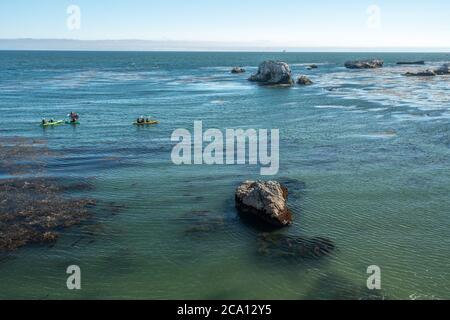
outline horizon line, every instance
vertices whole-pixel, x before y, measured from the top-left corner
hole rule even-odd
[[[419,53],[423,52],[450,53],[450,47],[442,46],[359,46],[327,46],[317,45],[305,46],[285,45],[266,41],[258,40],[250,42],[239,41],[235,42],[227,41],[195,40],[188,40],[122,39],[87,39],[65,38],[0,38],[0,51],[131,51],[146,51],[150,52],[159,51],[183,51],[226,52],[228,51],[239,52],[318,52],[384,52],[388,53],[392,52]],[[139,46],[134,48],[122,47],[119,45],[133,43]],[[72,44],[76,46],[66,46]],[[115,45],[119,47],[111,47]],[[148,47],[151,45],[155,47]]]

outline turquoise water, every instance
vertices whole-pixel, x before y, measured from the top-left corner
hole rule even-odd
[[[364,299],[371,295],[391,299],[421,299],[450,298],[450,123],[449,77],[422,79],[401,76],[405,71],[423,68],[419,66],[395,66],[396,61],[425,60],[433,67],[450,60],[450,54],[240,53],[126,53],[0,52],[0,136],[27,136],[44,140],[56,154],[46,160],[46,176],[90,183],[94,188],[69,195],[91,197],[99,200],[94,217],[83,225],[65,230],[55,246],[30,246],[0,257],[0,298],[59,299],[63,298],[214,299]],[[258,252],[258,230],[240,220],[234,208],[234,189],[243,179],[260,179],[258,166],[174,166],[171,161],[171,133],[178,128],[192,129],[194,120],[202,120],[205,128],[280,128],[280,172],[274,179],[288,182],[291,190],[289,204],[295,215],[295,224],[279,233],[300,236],[325,236],[335,241],[336,249],[330,257],[294,260],[260,256]],[[259,87],[245,80],[265,59],[278,59],[288,62],[296,75],[306,74],[316,83],[312,86],[286,89]],[[82,125],[75,127],[65,126],[44,130],[37,125],[42,117],[64,118],[71,110],[81,114]],[[378,70],[347,70],[342,66],[345,60],[372,57],[385,59],[386,67]],[[74,263],[82,268],[82,291],[67,291],[65,269]],[[376,293],[366,290],[366,268],[377,264],[382,270],[382,290]],[[161,121],[157,127],[138,128],[131,125],[134,118],[148,113]],[[205,232],[188,232],[203,222],[202,212],[212,220]],[[241,75],[229,74],[232,66],[244,66],[248,73]],[[316,63],[320,69],[308,71],[306,65]],[[112,206],[121,207],[119,212],[112,210]]]

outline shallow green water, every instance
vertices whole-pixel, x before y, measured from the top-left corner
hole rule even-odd
[[[362,299],[375,296],[391,299],[414,299],[449,298],[450,230],[450,154],[448,77],[425,80],[401,77],[401,73],[418,67],[397,67],[394,62],[402,60],[426,60],[428,64],[438,66],[449,59],[449,54],[375,54],[386,61],[386,68],[369,71],[348,71],[342,67],[344,60],[374,56],[369,54],[181,53],[80,53],[0,52],[0,135],[5,136],[26,136],[45,140],[58,155],[47,160],[45,175],[77,181],[82,180],[92,184],[94,189],[69,195],[96,197],[98,204],[94,218],[81,226],[66,230],[54,247],[30,246],[0,257],[0,298],[43,298],[272,299]],[[258,166],[174,166],[169,157],[173,146],[169,136],[176,127],[192,130],[194,120],[203,120],[204,128],[280,128],[280,173],[274,178],[288,183],[291,190],[289,204],[295,214],[295,224],[281,233],[302,236],[325,236],[335,241],[336,249],[329,258],[293,260],[261,256],[258,252],[258,230],[240,220],[234,208],[234,189],[243,179],[260,179]],[[245,80],[264,59],[280,59],[290,63],[295,74],[307,74],[315,82],[315,86],[284,89],[258,87]],[[42,117],[62,118],[73,109],[80,114],[82,124],[76,128],[67,126],[44,130],[37,125]],[[82,268],[82,291],[73,292],[66,289],[66,267],[75,264]],[[370,293],[366,288],[368,265],[379,265],[382,271],[382,291]],[[150,114],[162,122],[156,128],[136,128],[130,124],[141,114]],[[210,232],[188,232],[202,222],[201,212],[224,220],[222,224],[209,224]],[[228,72],[235,65],[246,67],[248,74],[233,76]],[[307,71],[305,65],[317,63],[320,69]],[[112,202],[123,209],[117,212],[111,209]]]

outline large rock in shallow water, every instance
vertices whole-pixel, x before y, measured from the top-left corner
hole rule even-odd
[[[284,62],[274,61],[265,61],[259,65],[258,72],[250,77],[248,80],[251,81],[256,82],[267,85],[293,85],[294,83],[291,70],[288,64]]]
[[[288,191],[286,187],[275,181],[246,181],[237,188],[235,196],[236,206],[241,213],[249,214],[275,227],[283,227],[292,224],[292,214],[287,205]]]
[[[369,60],[353,61],[349,61],[345,63],[345,67],[349,69],[370,69],[379,68],[383,67],[384,61],[382,60],[375,59],[373,60]]]

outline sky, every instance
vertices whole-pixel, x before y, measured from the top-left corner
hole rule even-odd
[[[385,47],[450,48],[450,2],[442,0],[313,0],[120,0],[16,0],[12,1],[2,0],[0,4],[0,39],[30,38],[41,39],[120,40],[126,39],[168,41],[210,41],[234,44],[246,44],[283,47]]]

